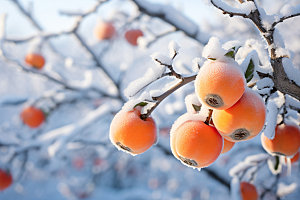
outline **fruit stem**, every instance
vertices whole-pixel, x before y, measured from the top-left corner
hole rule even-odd
[[[211,119],[213,110],[211,109],[209,109],[209,112],[205,122],[203,122],[207,125],[209,125],[209,123]]]
[[[279,156],[276,155],[275,158],[275,162],[274,169],[277,170],[279,166],[280,163]]]

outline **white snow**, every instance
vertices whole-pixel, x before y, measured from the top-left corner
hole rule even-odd
[[[242,200],[241,196],[240,187],[240,181],[238,177],[236,176],[234,176],[231,181],[230,188],[231,188],[230,192],[231,190],[231,199],[234,200]]]
[[[194,109],[193,105],[197,106],[201,106],[201,104],[196,94],[194,93],[190,94],[185,97],[185,103],[186,109],[188,113],[196,113],[195,109]]]
[[[291,59],[285,58],[284,57],[282,61],[283,63],[284,69],[286,73],[288,78],[292,81],[293,81],[298,85],[300,85],[300,70],[296,68],[295,67],[292,62]]]
[[[206,46],[203,48],[202,57],[207,58],[211,58],[215,59],[222,60],[225,58],[226,50],[222,48],[221,44],[218,38],[216,37],[211,37],[208,42]]]
[[[171,56],[169,57],[161,53],[155,52],[157,53],[153,53],[151,56],[151,57],[155,62],[156,63],[159,65],[161,65],[160,63],[167,65],[172,65],[172,59],[170,58]]]
[[[206,119],[207,118],[198,114],[188,113],[186,113],[182,115],[178,118],[177,119],[173,124],[171,129],[170,134],[174,134],[172,133],[185,122],[188,121],[200,121],[204,122]]]
[[[270,139],[273,139],[275,135],[275,128],[277,124],[277,116],[279,111],[277,106],[275,102],[271,100],[269,100],[267,104],[267,111],[265,127],[264,132],[263,132],[266,137]]]
[[[174,54],[179,52],[180,47],[175,41],[171,41],[168,46],[169,52],[169,56],[171,59],[174,55]]]
[[[124,91],[125,96],[128,98],[135,96],[138,92],[146,86],[150,84],[154,81],[160,78],[164,72],[166,67],[162,65],[159,65],[159,67],[152,67],[148,69],[142,77],[137,79],[134,81],[132,81]],[[169,59],[168,56],[167,58]]]
[[[298,5],[286,4],[281,8],[280,13],[283,16],[289,16],[293,14],[300,13],[300,4]]]
[[[294,192],[299,186],[295,182],[290,184],[286,184],[281,182],[278,185],[277,191],[276,193],[279,197],[283,197]]]
[[[193,72],[196,72],[197,73],[202,65],[203,65],[204,61],[204,59],[202,58],[194,58],[192,61],[193,64],[192,67]]]
[[[273,80],[270,78],[266,77],[264,78],[263,78],[256,82],[256,85],[259,90],[263,89],[264,88],[273,88],[274,84]]]
[[[193,35],[197,34],[198,30],[198,29],[197,25],[185,16],[180,12],[177,11],[174,7],[163,4],[153,3],[148,1],[142,0],[137,0],[137,3],[143,8],[147,10],[147,12],[152,13],[156,15],[164,15],[166,19],[179,28],[185,30],[188,34]]]
[[[231,6],[221,0],[212,0],[216,5],[220,7],[229,12],[238,13],[243,13],[247,15],[251,13],[250,12],[255,10],[256,8],[254,2],[250,1],[243,2],[242,4],[240,3],[239,2],[234,5],[234,7]]]

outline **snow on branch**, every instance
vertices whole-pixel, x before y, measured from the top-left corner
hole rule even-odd
[[[82,133],[85,128],[91,124],[98,120],[106,114],[111,110],[111,107],[107,104],[108,105],[103,105],[88,114],[82,119],[75,123],[61,127],[57,129],[48,132],[37,138],[37,143],[41,144],[41,146],[45,146],[45,144],[50,144],[50,146],[48,146],[48,152],[50,156],[55,156],[61,148],[64,148],[69,141],[70,143],[72,139],[79,134]]]
[[[203,44],[207,43],[206,39],[198,37],[201,35],[197,25],[181,13],[171,6],[168,6],[164,4],[152,3],[148,1],[144,0],[132,0],[136,5],[140,11],[148,15],[153,17],[157,17],[176,28],[176,30],[179,30],[183,32],[188,36],[194,39]]]
[[[284,94],[288,94],[294,97],[300,101],[300,86],[295,82],[290,80],[287,74],[286,69],[283,62],[283,58],[287,57],[286,51],[282,49],[283,48],[277,45],[282,42],[277,40],[280,39],[276,36],[278,35],[274,35],[274,29],[275,25],[279,23],[280,20],[278,21],[269,22],[269,21],[270,16],[266,14],[263,8],[258,8],[254,0],[249,1],[245,2],[241,2],[241,4],[247,4],[252,2],[253,4],[246,6],[251,12],[247,14],[239,12],[233,12],[232,8],[223,3],[221,0],[211,0],[211,3],[217,8],[223,12],[223,14],[228,14],[231,16],[239,16],[250,19],[260,32],[263,37],[267,43],[269,51],[270,62],[273,70],[273,75],[272,79],[274,83],[274,88],[275,88]],[[269,23],[266,24],[273,24],[273,26],[265,26],[263,22],[264,18]],[[299,14],[288,15],[291,17],[282,18],[282,20],[297,16]]]

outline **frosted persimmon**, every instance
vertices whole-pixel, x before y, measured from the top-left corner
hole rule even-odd
[[[223,144],[223,148],[221,154],[223,154],[227,152],[232,149],[235,143],[228,140],[224,138],[222,139],[224,139]]]
[[[255,186],[253,184],[246,182],[241,182],[240,184],[240,188],[242,200],[257,200],[258,198],[258,193]]]
[[[12,183],[13,181],[13,179],[10,173],[5,171],[6,170],[0,169],[0,191],[7,189]]]
[[[225,110],[214,110],[212,116],[213,121],[215,126],[221,135],[227,140],[235,142],[248,140],[254,137],[259,134],[263,127],[265,122],[266,112],[264,101],[262,99],[257,93],[248,88],[247,88],[244,93],[242,97],[240,98],[238,102],[231,107]]]
[[[45,60],[43,56],[37,53],[30,53],[28,54],[27,54],[25,58],[25,62],[29,65],[37,69],[42,69],[45,63]]]
[[[243,94],[246,86],[246,82],[243,74],[238,65],[235,61],[219,61],[207,61],[200,69],[196,78],[195,83],[195,91],[200,101],[209,107],[213,109],[223,110],[228,108],[235,104],[239,100]]]
[[[288,156],[292,156],[296,154],[299,150],[300,144],[300,131],[298,126],[286,124],[280,124],[282,125],[277,125],[275,129],[275,135],[273,139],[270,139],[265,136],[264,133],[261,136],[261,142],[263,147],[268,153],[272,154],[276,154]]]
[[[126,31],[125,36],[125,38],[131,45],[136,46],[137,46],[137,42],[138,38],[144,35],[142,31],[138,29],[134,29]]]
[[[114,35],[116,31],[114,25],[112,23],[108,22],[100,22],[95,26],[94,31],[94,35],[98,40],[102,40],[111,39]]]
[[[157,130],[156,125],[154,121],[151,117],[147,117],[145,120],[141,119],[141,113],[139,109],[134,109],[130,111],[126,111],[122,110],[117,113],[113,119],[110,126],[110,139],[113,144],[120,150],[124,151],[133,155],[140,154],[147,150],[156,142],[157,138]]]
[[[38,108],[31,106],[29,106],[22,111],[20,116],[24,124],[25,124],[32,128],[35,128],[41,125],[45,120],[45,116],[42,110]]]
[[[191,167],[200,168],[206,167],[213,163],[217,159],[220,154],[222,150],[223,143],[223,139],[215,128],[211,126],[207,125],[203,122],[199,120],[189,120],[184,122],[174,130],[172,130],[171,145],[172,151],[175,157],[182,161],[186,165]]]

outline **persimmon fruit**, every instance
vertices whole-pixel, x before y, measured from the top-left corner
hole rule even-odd
[[[13,179],[10,173],[2,169],[0,169],[0,191],[2,191],[6,189],[13,183]]]
[[[99,40],[105,40],[110,39],[114,36],[116,31],[114,25],[112,23],[108,22],[102,22],[102,21],[100,22],[95,26],[94,31],[94,36]]]
[[[226,153],[232,149],[235,143],[235,142],[230,141],[224,138],[222,139],[224,139],[223,144],[223,148],[221,154],[222,154]]]
[[[197,168],[201,168],[206,167],[213,163],[217,159],[220,154],[222,150],[223,143],[223,139],[215,128],[211,126],[207,125],[203,122],[199,120],[189,120],[184,122],[177,127],[172,130],[171,135],[171,148],[174,156],[188,166]]]
[[[41,54],[37,53],[28,53],[25,58],[25,62],[29,65],[37,69],[42,69],[44,67],[45,63],[45,59]]]
[[[277,125],[275,129],[275,135],[273,139],[270,139],[265,136],[264,133],[261,136],[261,142],[263,147],[268,153],[273,154],[289,156],[293,156],[294,155],[299,151],[300,143],[300,129],[296,125],[284,124],[280,124],[282,125]]]
[[[243,94],[245,90],[246,85],[246,81],[242,72],[236,62],[232,61],[225,62],[226,61],[215,61],[207,61],[200,69],[194,83],[195,87],[195,92],[202,103],[213,109],[223,110],[228,108],[235,104],[239,100]]]
[[[142,31],[138,29],[131,29],[133,30],[129,30],[125,32],[125,38],[127,41],[129,43],[134,46],[137,46],[138,43],[137,42],[138,38],[143,36],[144,35]]]
[[[240,184],[240,188],[242,200],[257,200],[258,198],[258,193],[255,186],[252,184],[248,182],[241,182]]]
[[[225,110],[214,110],[212,116],[213,121],[215,126],[221,135],[226,139],[233,142],[243,141],[248,140],[254,137],[259,134],[263,127],[265,122],[266,112],[264,101],[262,99],[257,93],[247,87],[242,97],[231,107]]]
[[[20,116],[24,124],[25,124],[32,128],[35,128],[41,125],[45,120],[45,116],[44,112],[40,109],[32,106],[28,106],[30,107],[26,107],[21,113]]]
[[[151,117],[147,117],[146,119],[142,119],[140,110],[136,108],[130,111],[126,111],[122,110],[117,113],[113,119],[110,126],[110,139],[113,144],[120,150],[124,151],[133,155],[140,154],[144,152],[150,148],[156,142],[157,138],[157,130],[156,125],[154,121]]]

